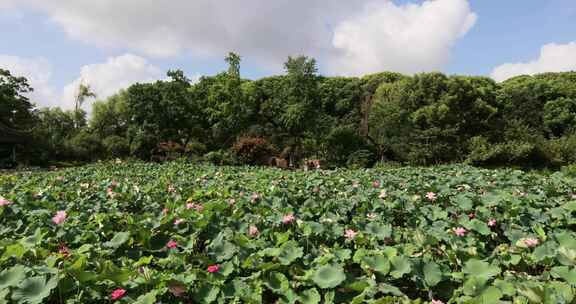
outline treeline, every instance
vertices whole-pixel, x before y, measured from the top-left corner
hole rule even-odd
[[[134,85],[105,100],[94,102],[91,119],[87,120],[85,113],[58,109],[30,109],[33,142],[25,147],[27,160],[32,163],[45,164],[56,161],[94,161],[99,159],[132,157],[148,160],[161,160],[182,157],[219,164],[240,164],[265,165],[276,159],[297,166],[307,159],[320,159],[328,166],[369,167],[378,162],[394,162],[406,164],[426,165],[453,162],[463,162],[485,166],[546,166],[553,167],[576,163],[576,73],[550,73],[533,76],[521,76],[499,83],[485,77],[449,76],[439,73],[426,73],[409,76],[387,72],[360,77],[326,77],[318,75],[315,60],[305,57],[289,58],[285,64],[285,74],[254,80],[242,79],[240,73],[240,57],[232,53],[227,58],[228,70],[214,76],[203,77],[194,84],[180,71],[168,71],[169,80]]]

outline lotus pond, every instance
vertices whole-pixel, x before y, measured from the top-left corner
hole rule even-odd
[[[0,176],[0,303],[435,303],[574,303],[576,288],[576,179],[559,172],[547,175],[511,170],[487,170],[464,166],[330,171],[285,171],[269,168],[199,166],[178,162],[159,164],[127,162],[100,164],[52,172],[20,172]]]

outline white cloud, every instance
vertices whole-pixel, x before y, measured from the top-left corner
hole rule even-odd
[[[503,81],[512,77],[520,75],[532,75],[547,72],[555,72],[576,71],[576,42],[572,42],[567,44],[558,44],[552,43],[544,45],[541,49],[539,58],[530,62],[522,63],[509,63],[503,64],[495,68],[491,73],[491,77],[497,81]]]
[[[152,56],[172,56],[187,51],[200,55],[216,55],[220,57],[230,50],[265,60],[282,61],[286,56],[301,53],[311,53],[330,46],[330,30],[329,25],[341,19],[351,10],[355,10],[370,0],[333,0],[329,1],[307,0],[252,0],[248,1],[174,0],[168,3],[155,0],[50,0],[22,0],[23,2],[45,11],[55,23],[59,24],[70,37],[84,42],[102,47],[128,48]]]
[[[348,74],[362,74],[386,70],[390,70],[409,73],[434,70],[439,68],[448,61],[451,49],[455,42],[472,28],[477,18],[466,0],[438,0],[434,1],[426,1],[420,4],[396,5],[392,2],[375,2],[366,6],[363,11],[344,21],[336,27],[333,39],[333,44],[341,53],[334,59],[333,70],[342,71]]]
[[[67,108],[74,108],[74,102],[78,87],[81,83],[90,85],[91,89],[97,96],[97,98],[102,100],[137,82],[150,82],[163,78],[163,73],[159,68],[151,64],[144,58],[131,54],[126,54],[121,56],[109,58],[105,63],[85,65],[80,69],[80,77],[64,87],[63,94],[63,102],[61,106]],[[91,107],[90,103],[86,103],[83,108],[89,111]]]
[[[50,0],[20,0],[20,5],[29,5],[44,12],[72,38],[93,45],[105,48],[120,48],[152,56],[172,56],[189,52],[196,56],[207,56],[221,58],[227,51],[235,51],[273,70],[278,70],[287,56],[303,54],[319,58],[321,62],[327,62],[332,72],[361,73],[387,69],[408,72],[436,69],[448,60],[450,49],[458,38],[467,32],[475,22],[476,16],[471,11],[467,0],[427,0],[420,4],[395,5],[391,0],[254,0],[247,1],[181,0],[162,1],[154,0]]]
[[[22,77],[26,77],[30,86],[35,90],[27,95],[33,102],[40,106],[55,106],[59,105],[59,100],[58,95],[51,85],[49,84],[52,74],[52,68],[49,62],[43,58],[24,58],[16,56],[4,55],[0,55],[0,68],[10,71],[13,76]]]
[[[164,78],[163,72],[157,67],[151,64],[144,58],[129,53],[121,56],[109,58],[105,63],[85,65],[80,70],[79,77],[60,90],[51,85],[52,67],[46,59],[40,58],[31,59],[5,55],[0,55],[0,68],[7,69],[15,76],[22,76],[27,78],[30,85],[35,90],[28,96],[38,107],[60,107],[64,109],[73,109],[76,92],[80,83],[88,84],[99,99],[104,99],[137,82],[150,82]],[[92,103],[88,102],[82,107],[90,113]]]

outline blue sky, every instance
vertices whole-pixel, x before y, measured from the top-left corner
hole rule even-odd
[[[86,0],[19,0],[0,0],[0,22],[2,42],[0,46],[0,67],[31,78],[32,85],[38,88],[34,97],[40,105],[69,107],[74,86],[86,81],[93,85],[100,97],[104,98],[135,81],[148,81],[161,78],[167,69],[181,68],[191,77],[214,74],[225,69],[222,58],[228,50],[238,51],[243,58],[242,67],[243,76],[252,79],[281,72],[281,64],[287,55],[302,53],[316,57],[323,74],[358,75],[385,70],[391,70],[408,73],[437,70],[452,74],[486,75],[502,80],[520,73],[530,74],[547,71],[576,69],[576,30],[576,0],[475,0],[388,1],[384,0],[332,1],[299,0],[271,2],[258,0],[242,5],[230,0],[217,6],[206,0],[174,0],[173,11],[167,3],[150,0],[101,0],[96,4]],[[542,48],[547,45],[549,51],[541,54]]]

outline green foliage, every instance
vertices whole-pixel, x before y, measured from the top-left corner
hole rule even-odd
[[[33,106],[25,94],[33,91],[34,90],[30,87],[26,78],[14,76],[8,70],[0,69],[0,123],[12,128],[28,130],[34,122],[33,115]]]
[[[0,207],[0,303],[100,303],[109,301],[113,290],[123,288],[127,292],[119,302],[134,303],[231,303],[235,302],[264,303],[285,302],[300,303],[429,302],[431,298],[448,303],[571,303],[574,298],[576,243],[573,214],[576,210],[576,179],[569,170],[543,175],[510,169],[490,170],[461,166],[320,171],[316,172],[284,171],[271,168],[200,166],[179,162],[156,164],[137,162],[111,162],[51,172],[23,172],[0,176],[0,195],[13,203]],[[66,210],[67,218],[59,226],[51,219],[59,210]],[[292,213],[296,220],[285,224],[283,216]],[[455,233],[457,226],[465,229],[463,236]],[[177,242],[175,248],[168,248],[169,241]],[[425,196],[434,191],[435,200]]]
[[[111,157],[122,157],[128,155],[130,148],[129,142],[126,138],[115,135],[112,135],[105,138],[102,143],[107,155]]]
[[[342,166],[346,164],[351,155],[359,150],[366,148],[366,144],[361,136],[357,132],[357,131],[350,127],[335,127],[328,135],[325,140],[326,142],[326,160],[337,166]]]
[[[96,157],[102,154],[102,144],[99,137],[93,133],[89,133],[85,131],[81,131],[75,135],[66,142],[66,147],[71,153],[73,158],[86,161],[92,161],[96,159]]]
[[[330,166],[371,167],[376,161],[423,165],[462,162],[483,166],[517,166],[554,168],[575,162],[573,137],[576,127],[576,72],[548,73],[532,76],[521,76],[499,83],[485,77],[449,76],[439,73],[426,73],[409,76],[388,72],[357,77],[326,77],[318,75],[316,60],[305,56],[289,57],[284,66],[286,74],[254,80],[241,79],[241,56],[230,52],[225,59],[228,69],[213,76],[204,76],[194,83],[180,70],[168,71],[168,80],[135,84],[105,100],[95,101],[90,121],[79,107],[74,111],[63,111],[59,109],[34,109],[33,105],[25,96],[31,89],[24,78],[13,77],[8,71],[0,71],[0,124],[31,130],[32,140],[23,149],[22,158],[30,163],[47,165],[53,162],[75,160],[89,161],[114,157],[133,157],[149,160],[158,158],[157,149],[161,143],[174,143],[183,147],[180,156],[197,159],[206,154],[217,163],[237,163],[216,159],[227,151],[234,152],[234,145],[242,138],[262,138],[277,149],[276,153],[291,164],[300,164],[305,159],[319,159]],[[93,95],[87,86],[81,85],[78,92],[78,105]],[[264,160],[241,156],[238,163],[265,164]]]
[[[488,133],[497,124],[496,115],[498,111],[495,94],[496,84],[490,79],[478,77],[445,76],[439,73],[419,74],[394,83],[383,83],[376,93],[376,100],[370,118],[370,136],[384,151],[389,150],[395,159],[418,164],[426,164],[461,160],[467,155],[466,144],[473,136]]]

